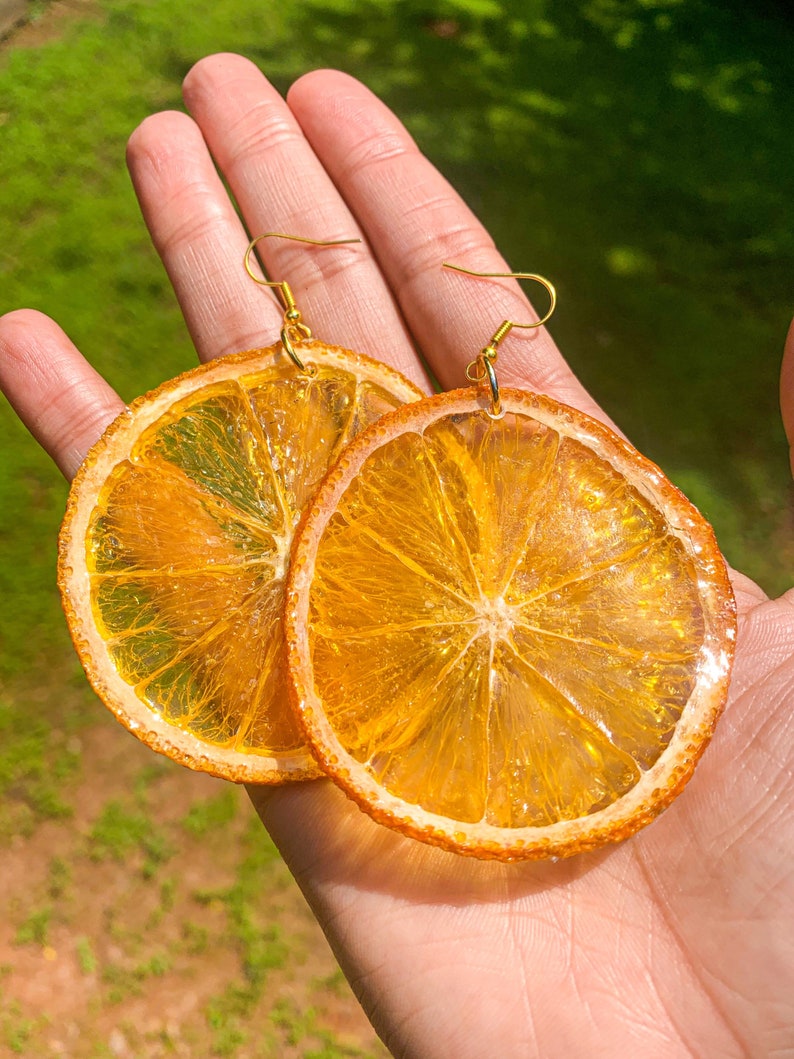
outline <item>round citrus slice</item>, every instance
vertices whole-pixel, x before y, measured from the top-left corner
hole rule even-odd
[[[283,585],[295,526],[301,511],[334,458],[354,435],[386,412],[423,394],[396,371],[365,357],[312,340],[299,347],[308,370],[298,371],[280,345],[214,360],[158,387],[119,416],[88,454],[73,483],[60,536],[58,578],[70,632],[92,686],[120,721],[151,747],[188,766],[236,781],[272,783],[315,775],[318,771],[288,704],[282,627]]]
[[[505,859],[565,856],[624,838],[647,823],[683,788],[711,734],[725,698],[735,636],[735,606],[727,572],[709,525],[657,468],[602,424],[540,395],[502,390],[503,418],[488,416],[477,388],[435,396],[387,415],[352,442],[320,488],[296,537],[287,591],[286,625],[293,701],[323,769],[373,818],[415,838],[461,853]]]

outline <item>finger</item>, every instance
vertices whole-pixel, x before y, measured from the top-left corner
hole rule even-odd
[[[67,479],[71,480],[87,452],[110,422],[123,410],[124,404],[115,392],[87,362],[63,331],[47,316],[32,310],[19,310],[0,317],[0,386],[22,421],[59,467]]]
[[[204,361],[228,353],[272,344],[278,337],[283,314],[270,292],[256,285],[245,272],[243,261],[249,239],[212,161],[200,130],[186,114],[166,111],[146,119],[130,137],[127,153],[128,167],[147,227],[172,283],[200,359]]]
[[[539,319],[516,283],[508,280],[477,280],[443,270],[444,260],[482,271],[499,271],[507,268],[481,224],[455,191],[420,152],[400,122],[370,91],[349,76],[333,71],[319,71],[302,77],[292,88],[287,99],[313,149],[338,187],[345,189],[346,198],[380,262],[381,269],[395,291],[403,313],[431,367],[445,387],[465,386],[465,368],[505,318],[523,322]],[[511,332],[509,350],[503,345],[499,362],[499,378],[504,385],[528,385],[594,414],[598,408],[573,375],[544,327],[535,332]],[[520,262],[521,270],[532,269],[533,262]]]
[[[343,239],[359,236],[358,226],[340,194],[320,164],[283,99],[252,63],[236,55],[215,55],[201,61],[189,72],[184,84],[184,97],[253,234],[274,230],[321,240]],[[294,290],[298,304],[317,337],[379,357],[421,384],[425,378],[402,318],[372,256],[364,246],[317,248],[274,238],[259,245],[270,278],[287,280]]]
[[[793,474],[794,472],[794,319],[788,333],[785,349],[781,374],[781,409],[784,426],[790,449],[790,460]]]

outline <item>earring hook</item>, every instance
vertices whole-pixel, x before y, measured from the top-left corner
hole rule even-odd
[[[343,245],[362,242],[359,238],[352,238],[336,240],[318,240],[280,232],[266,232],[252,239],[247,248],[243,261],[246,272],[257,284],[277,289],[283,301],[285,309],[284,322],[280,337],[285,350],[301,372],[307,371],[292,343],[298,344],[312,337],[311,329],[302,320],[300,311],[297,307],[290,285],[287,281],[273,281],[259,277],[254,273],[251,262],[251,256],[258,243],[267,238],[279,238],[323,247]]]
[[[506,320],[499,326],[487,344],[466,368],[466,377],[473,382],[482,382],[487,377],[491,393],[491,409],[488,414],[493,418],[500,418],[503,414],[498,382],[494,366],[498,353],[498,345],[514,327],[530,329],[538,328],[547,322],[555,311],[557,300],[556,288],[549,280],[538,274],[523,272],[482,272],[471,270],[449,262],[443,262],[441,266],[476,278],[510,278],[536,281],[542,285],[550,296],[550,305],[545,315],[537,321],[528,323]]]

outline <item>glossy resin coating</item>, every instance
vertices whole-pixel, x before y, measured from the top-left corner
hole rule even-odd
[[[67,614],[80,655],[97,691],[123,722],[156,747],[192,766],[240,779],[283,778],[317,771],[287,702],[281,622],[284,579],[296,522],[330,463],[349,440],[379,416],[420,393],[395,372],[363,357],[312,341],[303,347],[311,372],[300,373],[278,346],[222,359],[173,380],[137,402],[113,424],[91,453],[74,483],[61,540],[61,580]]]
[[[459,833],[461,844],[526,842],[561,824],[595,818],[634,793],[659,803],[692,723],[699,748],[708,737],[725,692],[734,636],[734,605],[726,572],[708,524],[655,467],[604,426],[545,398],[505,391],[503,418],[486,416],[476,391],[458,391],[394,413],[366,432],[347,452],[321,491],[298,544],[290,605],[299,701],[309,734],[329,768],[357,799],[385,817],[416,813],[423,826]]]

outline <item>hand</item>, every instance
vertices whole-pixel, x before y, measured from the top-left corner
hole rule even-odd
[[[375,825],[326,780],[250,794],[310,902],[371,1019],[395,1056],[422,1059],[502,1057],[707,1056],[771,1055],[792,1045],[790,910],[793,788],[791,699],[794,694],[794,594],[771,602],[757,586],[735,574],[741,625],[731,698],[715,737],[686,792],[656,823],[623,845],[558,863],[506,865],[477,862],[415,843]],[[442,272],[443,259],[491,272],[505,267],[476,218],[418,151],[396,119],[361,85],[341,73],[317,72],[300,79],[285,103],[252,65],[237,56],[215,56],[198,63],[185,80],[185,98],[192,117],[165,112],[147,119],[130,138],[129,165],[147,224],[167,268],[201,359],[272,342],[280,327],[281,309],[246,277],[240,265],[248,239],[209,157],[208,146],[236,197],[250,233],[277,230],[329,240],[362,233],[370,248],[317,253],[275,239],[262,247],[270,275],[288,277],[315,332],[325,340],[380,357],[427,386],[414,341],[445,388],[463,384],[464,366],[505,313],[527,319],[527,304],[513,283],[478,283]],[[37,313],[19,311],[0,319],[0,383],[23,420],[68,477],[122,404],[54,323]],[[515,341],[499,363],[502,384],[531,387],[605,419],[571,373],[547,333]],[[794,441],[794,337],[784,371],[783,409],[790,438]]]

